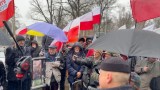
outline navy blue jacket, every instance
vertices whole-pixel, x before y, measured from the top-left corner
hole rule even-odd
[[[67,67],[69,76],[68,79],[69,83],[73,83],[77,78],[76,79],[77,73],[78,72],[79,72],[83,73],[84,69],[84,67],[75,63],[72,59],[72,58],[75,53],[74,52],[74,47],[76,46],[73,46],[71,50],[68,52],[67,59]],[[77,54],[75,54],[79,57],[84,57],[85,55],[81,46],[79,46],[80,48],[80,52]]]

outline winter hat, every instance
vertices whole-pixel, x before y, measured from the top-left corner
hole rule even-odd
[[[57,47],[58,46],[52,45],[50,45],[49,48],[56,49]]]
[[[78,42],[74,43],[75,44],[71,47],[73,48],[78,47],[81,49],[83,48],[81,44]]]
[[[31,44],[34,43],[38,45],[38,42],[36,40],[32,40],[31,43]]]
[[[25,41],[25,38],[22,36],[18,35],[17,37],[16,35],[16,39],[17,43],[19,41],[23,41],[21,40]]]
[[[101,69],[105,71],[109,71],[118,72],[126,73],[130,73],[130,69],[129,64],[127,61],[125,61],[122,59],[118,57],[113,57],[111,58],[107,59],[109,60],[103,60],[105,61],[101,63],[100,68]]]

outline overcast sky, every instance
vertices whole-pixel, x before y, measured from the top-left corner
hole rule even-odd
[[[23,23],[27,25],[29,25],[33,23],[34,23],[34,21],[27,18],[27,14],[31,6],[29,2],[32,0],[14,0],[15,2],[15,6],[18,7],[18,10],[21,16],[22,16],[21,21]],[[130,8],[129,5],[130,7],[130,2],[129,4],[130,0],[118,0],[118,3],[126,6],[126,8]]]

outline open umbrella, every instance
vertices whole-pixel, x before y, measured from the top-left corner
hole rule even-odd
[[[67,42],[67,38],[65,34],[61,29],[54,25],[48,23],[42,22],[38,22],[29,26],[28,27],[29,31],[30,29],[33,30],[34,30],[42,33],[46,35],[55,39],[56,40],[63,42]]]
[[[110,32],[103,36],[99,38],[88,47],[88,48],[92,48],[102,50],[106,50],[108,51],[117,53],[122,54],[129,56],[138,56],[153,57],[160,58],[160,35],[154,32],[142,30],[134,31],[136,30],[116,30],[118,31],[114,31]]]
[[[40,37],[44,36],[44,34],[40,32],[34,30],[30,30],[25,34],[36,36],[40,36]]]
[[[2,30],[0,30],[0,45],[3,46],[11,45],[12,43],[12,42],[8,36],[7,34],[6,36],[5,32],[4,34]]]

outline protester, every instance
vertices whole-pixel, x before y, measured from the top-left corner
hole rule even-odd
[[[140,77],[137,73],[133,72],[131,72],[130,83],[130,84],[134,89],[135,90],[140,90],[140,86],[141,82]]]
[[[44,37],[43,35],[42,42],[42,47],[46,53],[48,50],[48,48],[51,43],[53,40],[54,39],[46,35]]]
[[[82,79],[83,79],[84,90],[87,90],[89,86],[93,88],[97,88],[98,84],[98,75],[99,77],[98,70],[99,70],[102,59],[101,57],[102,55],[102,51],[98,50],[95,50],[94,52],[94,56],[89,57],[82,60],[81,58],[79,59],[78,57],[75,61],[75,63],[79,64],[80,65],[84,65],[85,66],[85,70],[84,70]]]
[[[46,59],[47,57],[46,66],[46,80],[47,86],[48,84],[47,90],[59,90],[60,88],[61,74],[60,69],[63,69],[63,64],[64,64],[61,59],[62,58],[56,58],[58,57],[57,54],[58,56],[57,51],[57,47],[53,45],[50,45],[48,49],[48,53],[45,54]]]
[[[78,80],[82,78],[82,74],[84,70],[84,69],[81,65],[77,65],[76,62],[75,64],[73,59],[76,57],[80,57],[78,58],[82,57],[86,56],[85,55],[82,48],[81,44],[77,42],[78,43],[75,43],[68,53],[67,60],[67,65],[68,73],[69,77],[68,75],[68,80],[70,84],[71,90],[76,90],[74,89],[73,88],[73,84],[72,86],[73,82],[76,82],[74,81]]]
[[[86,47],[90,45],[92,42],[92,38],[88,37],[87,39],[86,37]]]
[[[31,43],[29,42],[31,42],[29,36],[30,35],[26,35],[25,40],[25,46],[28,47],[29,47]]]
[[[30,47],[31,46],[31,42],[34,40],[34,36],[32,35],[26,35],[25,41],[25,45],[26,47]]]
[[[85,46],[85,39],[83,37],[79,39],[78,42],[83,46]]]
[[[102,61],[100,68],[99,83],[99,88],[102,90],[133,90],[133,88],[129,85],[127,84],[129,84],[130,68],[128,62],[122,60],[121,58],[117,57],[113,57],[109,59],[104,61],[103,63]]]
[[[65,46],[63,43],[63,47],[61,53],[61,59],[64,64],[63,67],[63,69],[61,69],[61,77],[60,86],[60,90],[65,90],[65,85],[66,75],[66,71],[67,67],[66,64],[67,58],[67,54],[69,49],[68,45],[67,47],[65,43]]]
[[[30,49],[31,53],[31,56],[34,57],[38,57],[40,52],[41,52],[41,47],[39,46],[37,41],[35,40],[34,39],[31,43]]]
[[[27,72],[21,82],[22,85],[21,86],[16,77],[16,74],[14,70],[16,66],[17,61],[22,57],[25,56],[30,56],[30,53],[29,49],[24,46],[25,44],[25,38],[22,36],[16,36],[16,40],[22,51],[22,54],[21,52],[18,48],[14,46],[15,47],[8,47],[6,50],[5,57],[5,61],[6,65],[7,75],[8,85],[7,90],[19,90],[20,86],[22,89],[20,90],[30,90],[31,86],[31,76],[30,72]]]
[[[142,60],[138,60],[136,65],[135,68],[135,72],[139,74],[141,78],[141,83],[140,90],[151,90],[150,87],[150,82],[152,79],[152,78],[160,76],[160,71],[159,73],[160,67],[160,62],[155,58],[147,57],[149,58],[146,58]]]
[[[0,61],[0,88],[4,88],[2,89],[4,90],[6,90],[6,73],[4,65],[2,61]],[[1,89],[0,89],[0,90],[1,90]]]

